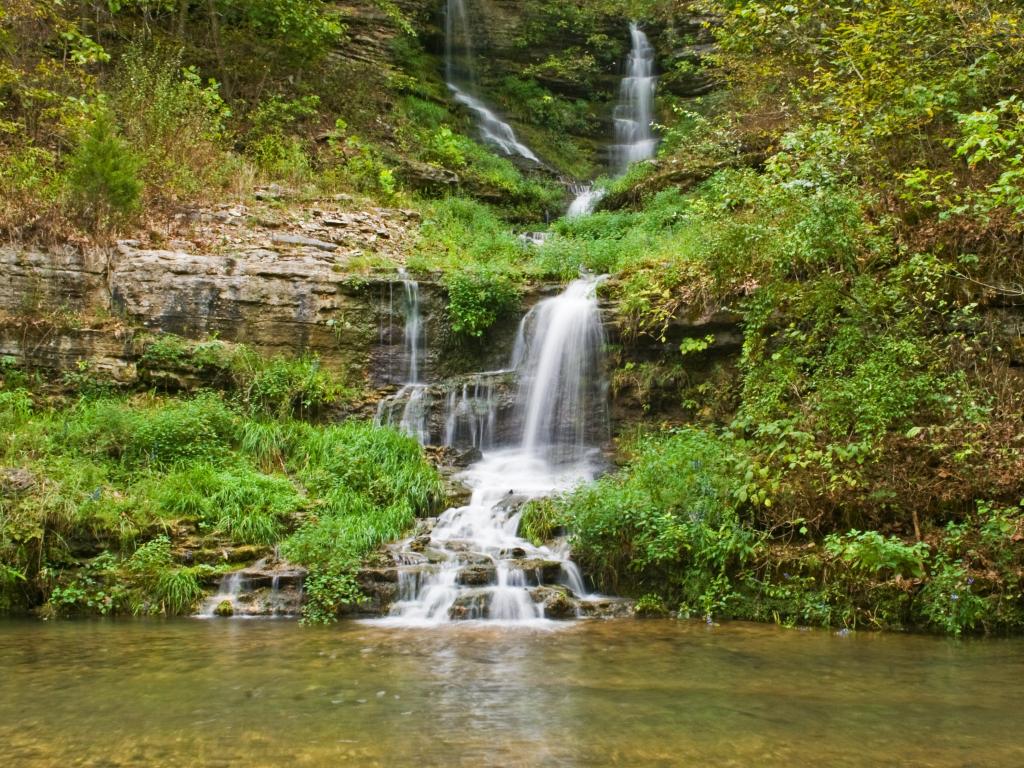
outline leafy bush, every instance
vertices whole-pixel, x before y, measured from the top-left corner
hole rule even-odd
[[[824,543],[826,551],[844,562],[851,568],[876,577],[886,574],[921,578],[924,574],[924,565],[930,555],[929,546],[922,541],[910,546],[894,537],[884,537],[876,531],[859,531],[853,530],[844,535],[834,534],[827,536]]]
[[[973,591],[974,578],[970,576],[963,564],[949,560],[945,555],[941,554],[936,557],[929,580],[923,590],[916,607],[927,624],[948,634],[959,636],[964,632],[975,628],[990,613],[985,600]]]
[[[760,536],[740,522],[732,497],[729,473],[731,449],[726,441],[695,429],[680,429],[662,438],[641,437],[632,449],[633,459],[619,475],[602,479],[567,496],[560,502],[563,518],[570,531],[574,554],[603,587],[636,591],[655,586],[675,604],[683,603],[705,614],[724,610],[732,596],[728,577],[751,560],[760,544]]]
[[[117,131],[113,118],[106,110],[100,110],[69,159],[67,178],[69,200],[80,216],[96,228],[116,225],[138,210],[143,186],[139,176],[140,162]]]
[[[309,96],[296,99],[288,99],[275,95],[260,102],[248,116],[251,126],[246,136],[246,152],[256,163],[259,168],[272,178],[293,181],[303,181],[309,177],[311,170],[311,161],[304,142],[295,132],[297,128],[317,114],[319,96]]]
[[[445,276],[445,285],[448,295],[447,310],[454,332],[480,338],[499,318],[513,310],[518,304],[520,293],[519,287],[508,274],[481,267],[477,267],[449,273]]]
[[[124,51],[111,85],[111,104],[138,159],[140,176],[147,184],[147,196],[155,201],[196,196],[213,187],[222,187],[230,170],[224,147],[231,112],[221,97],[219,84],[211,79],[204,83],[195,67],[183,67],[182,53],[162,46],[132,44]]]

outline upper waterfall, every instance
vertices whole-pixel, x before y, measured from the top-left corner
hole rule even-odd
[[[627,62],[626,71],[620,87],[620,98],[614,114],[615,130],[615,143],[612,148],[612,166],[618,174],[624,174],[633,163],[652,158],[656,152],[657,142],[652,126],[657,78],[654,73],[655,65],[655,52],[646,35],[636,22],[630,22],[631,49]]]
[[[617,176],[623,176],[632,164],[654,157],[657,147],[657,139],[653,131],[654,109],[657,78],[654,73],[655,67],[655,50],[636,22],[630,22],[631,48],[620,90],[620,97],[614,113],[615,142],[610,148],[610,160],[613,173]],[[586,186],[578,191],[565,215],[570,218],[590,215],[605,193],[605,189]]]
[[[517,138],[513,129],[478,97],[478,87],[474,56],[472,27],[465,0],[447,0],[445,16],[445,73],[446,83],[457,102],[465,106],[475,114],[481,135],[484,141],[496,146],[506,155],[517,155],[537,163],[541,162],[534,152]]]

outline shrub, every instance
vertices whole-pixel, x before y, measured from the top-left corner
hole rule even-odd
[[[680,429],[663,438],[641,437],[632,448],[634,457],[620,475],[603,478],[561,499],[562,517],[570,531],[574,554],[605,588],[636,591],[648,586],[657,588],[675,604],[682,603],[705,614],[724,610],[731,596],[730,576],[751,560],[759,545],[760,536],[741,523],[732,499],[730,473],[732,449],[726,440],[696,429]]]
[[[854,530],[842,535],[838,534],[831,534],[825,538],[825,548],[828,553],[844,562],[851,568],[874,577],[891,576],[896,575],[921,578],[924,574],[924,565],[930,555],[929,546],[922,541],[909,546],[895,537],[884,537],[876,531],[858,531]]]
[[[520,289],[516,281],[507,273],[483,267],[473,267],[446,274],[444,281],[448,296],[447,310],[454,332],[480,338],[500,317],[510,312],[518,305]]]
[[[80,216],[96,228],[116,225],[138,210],[142,186],[139,176],[140,162],[119,134],[109,111],[101,110],[97,115],[69,159],[67,179],[69,199]]]
[[[134,43],[125,50],[110,86],[112,105],[140,163],[139,172],[147,184],[147,195],[156,199],[171,199],[196,196],[212,186],[223,186],[230,167],[224,145],[227,134],[226,123],[232,113],[221,97],[218,83],[213,80],[203,81],[195,68],[182,66],[182,53],[159,45],[144,47]]]

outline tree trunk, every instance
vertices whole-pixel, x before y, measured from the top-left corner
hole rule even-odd
[[[207,0],[207,7],[210,20],[210,27],[215,55],[219,71],[220,80],[224,90],[225,97],[229,97],[230,93],[230,87],[224,61],[220,38],[219,19],[216,4],[216,0]]]
[[[185,36],[190,6],[190,0],[179,0],[178,9],[178,14],[176,32],[178,38],[183,40]]]

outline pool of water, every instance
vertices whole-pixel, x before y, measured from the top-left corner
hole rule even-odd
[[[182,621],[0,622],[0,766],[67,766],[528,766],[1024,766],[1024,640],[954,641],[927,637],[789,630],[738,622],[709,627],[699,623],[620,621],[576,623],[554,631],[455,626],[424,630],[398,630],[358,623],[311,629],[289,621]]]

